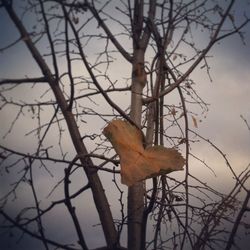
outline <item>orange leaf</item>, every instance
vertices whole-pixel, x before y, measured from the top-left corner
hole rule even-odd
[[[144,149],[142,142],[143,138],[142,132],[134,126],[129,123],[125,121],[119,120],[115,120],[110,122],[103,132],[112,144],[115,150],[120,157],[121,167],[121,182],[126,185],[130,186],[134,184],[139,181],[156,176],[178,170],[182,170],[185,160],[177,150],[160,146],[155,146]]]

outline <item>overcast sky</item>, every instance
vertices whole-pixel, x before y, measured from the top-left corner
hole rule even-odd
[[[239,173],[250,163],[250,132],[240,115],[242,115],[250,124],[250,26],[245,27],[245,45],[242,44],[240,38],[236,35],[225,40],[213,48],[209,54],[208,62],[211,68],[211,76],[213,81],[211,82],[204,69],[203,71],[196,70],[191,77],[197,82],[197,90],[199,94],[209,104],[209,111],[204,118],[201,114],[199,117],[198,128],[193,127],[192,129],[200,133],[206,138],[208,138],[223,150],[229,158],[236,172]],[[7,51],[0,52],[0,78],[10,78],[30,76],[34,76],[39,71],[32,58],[24,46],[19,42],[16,46]],[[3,138],[7,131],[11,121],[15,117],[15,112],[10,108],[5,108],[0,111],[0,144],[25,152],[28,149],[32,148],[32,138],[22,136],[32,128],[32,122],[30,117],[23,118],[22,123],[18,123],[15,128],[17,133]],[[212,180],[218,189],[226,190],[232,181],[232,176],[229,172],[222,158],[218,157],[214,157],[215,153],[213,150],[209,150],[209,145],[204,144],[194,145],[192,149],[200,157],[216,168],[216,177],[208,170],[204,170],[209,175],[205,175],[200,170],[198,165],[192,166],[197,174],[204,179],[208,178]],[[14,28],[5,11],[0,9],[0,31],[2,35],[0,37],[0,49],[19,38]],[[32,250],[35,245],[38,250],[42,249],[37,246],[37,241],[33,240],[25,240],[20,242],[21,245],[17,246],[4,237],[3,244],[0,236],[0,245],[9,246],[11,250],[23,249]],[[34,99],[42,94],[47,87],[40,85],[41,93],[33,92],[27,93],[27,89],[18,88],[14,93],[16,100],[19,100],[32,97]],[[101,231],[97,229],[99,227],[93,227],[86,232],[88,239],[90,245],[101,244],[102,240]],[[86,204],[85,210],[79,214],[87,218],[84,223],[93,224],[98,223],[94,209],[90,204]],[[47,187],[52,184],[48,182],[46,174],[39,176],[39,186],[44,188],[44,195],[47,194]],[[57,239],[63,241],[65,236],[70,237],[75,237],[69,226],[62,234],[57,232]],[[50,232],[65,226],[65,221],[58,220],[51,225]],[[1,185],[5,185],[8,179],[0,180],[0,194],[3,195],[1,191]],[[120,71],[123,66],[117,65],[117,70],[114,74]],[[113,186],[107,186],[108,193],[112,191]],[[53,220],[53,215],[49,215],[48,221]],[[64,209],[62,208],[58,213],[63,215]],[[90,194],[86,194],[85,200],[90,198]],[[60,171],[63,173],[63,167]],[[102,125],[97,128],[101,129]],[[21,191],[25,193],[25,189]],[[241,3],[244,1],[237,1]]]

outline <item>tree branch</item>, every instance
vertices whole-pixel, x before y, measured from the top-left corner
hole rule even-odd
[[[88,8],[96,19],[98,23],[99,26],[104,30],[108,37],[112,42],[113,44],[121,54],[127,61],[131,63],[132,62],[132,58],[130,54],[125,50],[115,37],[103,20],[96,9],[93,4],[91,4],[87,1],[86,0],[84,4],[73,4],[75,5],[70,4],[71,6],[75,6],[76,8],[80,8],[79,7],[84,9]]]
[[[247,208],[250,197],[250,191],[247,192],[247,193],[244,201],[240,211],[239,212],[233,226],[230,236],[229,236],[225,250],[230,250],[234,243],[234,240],[236,233],[241,221],[243,216],[246,211],[248,211],[248,208]]]
[[[30,83],[48,83],[46,77],[39,77],[37,78],[28,78],[12,79],[1,79],[0,81],[0,85],[9,84],[13,84]]]
[[[227,36],[234,34],[240,30],[238,29],[240,29],[246,25],[248,21],[245,21],[239,28],[234,30],[234,31],[224,35],[220,37],[218,37],[218,35],[225,21],[228,16],[231,9],[235,1],[236,0],[231,0],[230,4],[229,4],[227,9],[223,15],[222,14],[221,20],[216,29],[213,36],[212,37],[206,48],[204,49],[203,50],[196,60],[182,76],[177,79],[174,83],[164,90],[159,94],[159,97],[163,96],[171,92],[185,80],[186,80],[189,75],[190,75],[197,66],[203,59],[213,46],[213,45],[221,39]],[[155,100],[155,97],[151,97],[144,99],[144,104],[149,103]]]
[[[42,237],[34,233],[23,227],[9,216],[2,210],[0,210],[0,213],[3,217],[17,228],[30,236],[39,240],[43,240]],[[79,249],[66,246],[68,245],[63,245],[54,241],[45,238],[46,242],[49,244],[58,248],[61,248],[67,250],[81,250]]]
[[[65,170],[64,188],[65,198],[65,203],[67,207],[72,219],[74,223],[75,228],[79,239],[79,243],[81,246],[83,250],[88,250],[88,248],[83,235],[80,224],[75,211],[75,207],[73,207],[71,201],[69,191],[69,186],[70,182],[69,177],[71,173],[71,170],[75,163],[79,158],[79,156],[78,156],[73,159],[73,160]]]
[[[56,79],[53,76],[49,68],[43,59],[41,55],[33,43],[21,21],[18,17],[15,12],[9,4],[4,0],[4,6],[10,17],[19,31],[22,37],[26,38],[24,42],[30,51],[36,62],[39,66],[44,76],[47,80],[54,94],[60,108],[61,109],[67,124],[69,132],[76,150],[78,154],[82,154],[87,155],[88,153],[86,148],[81,139],[81,136],[77,125],[73,115],[68,109],[68,105]],[[117,237],[117,233],[112,216],[108,202],[101,182],[97,173],[96,169],[91,167],[94,165],[91,159],[87,158],[88,159],[81,159],[82,164],[89,181],[91,187],[92,193],[94,200],[101,222],[104,232],[107,243],[109,247],[116,245]]]

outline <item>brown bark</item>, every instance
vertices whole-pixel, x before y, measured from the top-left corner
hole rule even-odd
[[[140,249],[141,245],[141,233],[142,219],[144,207],[144,203],[143,198],[144,193],[143,182],[139,182],[134,185],[128,188],[128,249],[135,250]],[[144,67],[144,51],[138,50],[135,55],[136,60],[133,66],[132,77],[132,87],[131,108],[131,112],[130,114],[131,118],[137,125],[139,128],[141,125],[142,101],[142,92],[146,82]]]
[[[131,110],[130,117],[137,125],[139,128],[141,125],[142,103],[142,97],[143,89],[147,81],[146,76],[144,61],[145,53],[149,40],[151,33],[149,26],[154,18],[155,14],[156,5],[155,1],[151,0],[149,6],[148,16],[148,20],[144,28],[143,26],[144,12],[144,1],[137,0],[134,4],[134,11],[131,25],[132,25],[133,48],[134,48],[132,72],[131,105]],[[142,236],[142,225],[144,206],[144,187],[143,182],[139,182],[128,189],[128,249],[135,250],[141,249],[142,245],[142,239],[145,239]]]

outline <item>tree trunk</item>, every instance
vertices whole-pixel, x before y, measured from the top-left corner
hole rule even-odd
[[[142,217],[143,219],[144,201],[143,199],[144,195],[144,191],[143,182],[139,182],[129,188],[128,191],[128,249],[133,250],[139,250],[141,247]],[[132,84],[131,107],[131,111],[130,115],[132,120],[136,123],[138,127],[141,127],[142,102],[142,92],[146,82],[146,76],[144,68],[144,50],[137,50],[134,54],[134,61],[132,71]]]

